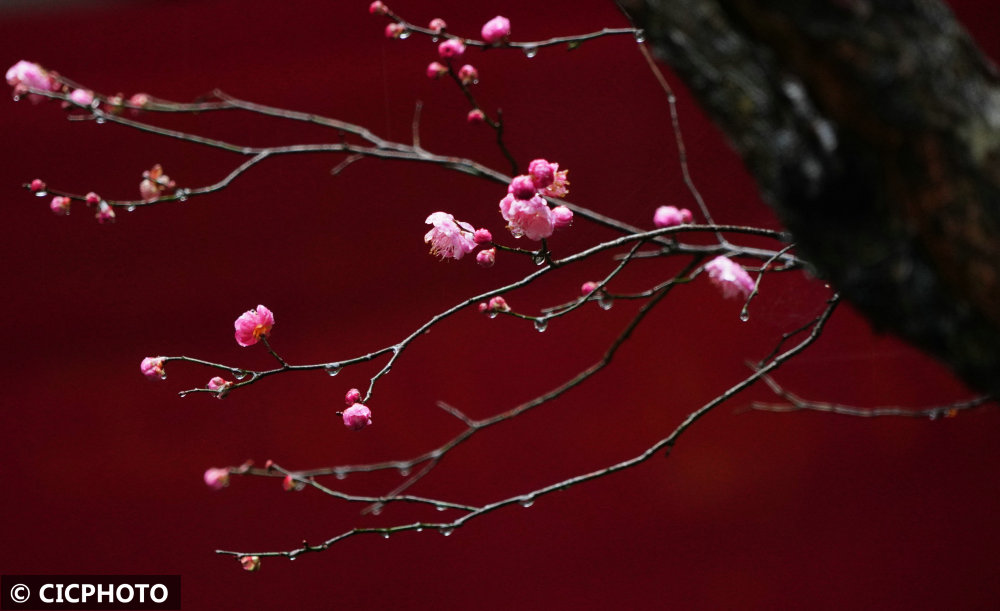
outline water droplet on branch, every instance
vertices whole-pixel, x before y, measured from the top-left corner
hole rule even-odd
[[[531,507],[534,503],[534,499],[529,497],[528,498],[524,498],[519,501],[519,505],[522,507],[527,508]]]
[[[644,43],[646,39],[644,30],[638,29],[634,32],[634,36],[637,43]]]
[[[546,331],[548,324],[548,319],[544,317],[536,318],[534,322],[534,326],[537,331],[541,333]]]
[[[342,369],[341,363],[331,363],[324,366],[324,369],[327,374],[332,377],[338,375]]]
[[[528,58],[533,58],[537,55],[538,51],[537,47],[533,46],[528,46],[523,48],[524,55]]]

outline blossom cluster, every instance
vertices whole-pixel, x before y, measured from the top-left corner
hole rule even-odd
[[[567,178],[568,170],[559,170],[559,163],[551,163],[544,159],[535,159],[529,165],[527,174],[518,176],[513,179],[508,188],[508,193],[499,203],[500,212],[513,236],[518,239],[523,236],[533,240],[540,240],[551,236],[556,229],[567,226],[572,223],[573,213],[565,206],[550,208],[544,196],[561,198],[568,194],[569,182]]]

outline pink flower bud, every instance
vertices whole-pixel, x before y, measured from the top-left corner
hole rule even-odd
[[[592,293],[597,289],[598,283],[591,281],[586,281],[581,287],[581,294],[584,296],[590,295]]]
[[[94,192],[90,192],[85,196],[85,200],[88,206],[91,206],[100,203],[101,199],[99,195]]]
[[[150,100],[150,95],[143,93],[136,93],[129,98],[128,103],[133,109],[133,113],[137,114],[138,110],[143,108],[149,104]]]
[[[491,311],[498,312],[510,312],[510,307],[502,296],[495,296],[490,299],[487,309]]]
[[[215,490],[219,490],[229,485],[229,470],[222,468],[209,468],[204,473],[204,480],[207,486]]]
[[[427,65],[426,72],[428,78],[436,79],[448,73],[448,68],[444,65],[439,62],[435,61]]]
[[[241,556],[239,560],[243,569],[250,572],[254,572],[258,571],[260,567],[261,561],[259,556],[253,555],[255,556]]]
[[[498,16],[492,19],[482,26],[481,33],[485,42],[492,44],[497,44],[506,38],[510,33],[510,22],[506,17]]]
[[[724,256],[719,256],[705,265],[705,270],[708,274],[710,282],[722,291],[724,298],[740,297],[745,299],[752,292],[755,283],[743,267]]]
[[[476,261],[481,267],[488,268],[492,267],[495,263],[496,248],[491,248],[491,249],[483,250],[477,253]]]
[[[81,89],[74,89],[69,96],[72,102],[81,106],[90,106],[94,99],[93,93],[87,90]]]
[[[473,238],[476,244],[483,244],[492,242],[493,239],[490,230],[483,228],[475,230]]]
[[[464,54],[465,50],[465,45],[460,39],[450,38],[442,42],[438,47],[439,56],[446,59],[457,58]]]
[[[485,123],[485,115],[482,110],[478,109],[474,109],[468,112],[467,118],[467,122],[471,124],[480,124]]]
[[[405,26],[395,22],[393,22],[386,25],[384,33],[386,38],[400,38],[405,30]]]
[[[447,28],[447,24],[443,19],[439,18],[433,18],[429,24],[429,28],[432,32],[439,33]]]
[[[488,308],[488,304],[486,302],[482,302],[478,304],[478,310],[481,314],[486,312]]]
[[[654,224],[657,228],[663,228],[681,225],[690,221],[692,217],[690,211],[686,209],[679,209],[673,206],[660,206],[655,211],[653,220]]]
[[[476,243],[473,238],[475,229],[468,223],[455,220],[452,215],[444,212],[435,212],[427,217],[425,223],[434,226],[425,234],[424,241],[431,245],[431,254],[438,256],[442,259],[449,258],[459,260],[466,254],[475,249]]]
[[[370,14],[377,15],[385,15],[388,11],[387,7],[382,1],[376,0],[370,4],[369,9]]]
[[[362,396],[359,390],[355,388],[352,388],[346,393],[345,398],[345,403],[349,406],[353,405],[360,402]]]
[[[208,389],[216,392],[218,397],[221,398],[225,397],[228,393],[233,384],[231,381],[228,381],[221,377],[217,376],[212,378],[211,378],[207,384]]]
[[[475,67],[469,64],[465,64],[459,69],[458,76],[461,82],[465,85],[473,84],[478,81],[478,72]]]
[[[304,489],[305,484],[299,481],[297,481],[290,475],[286,475],[283,480],[282,486],[285,491],[296,491]]]
[[[536,188],[531,176],[525,175],[519,175],[513,179],[508,188],[508,193],[513,195],[517,200],[530,200],[536,193]]]
[[[236,340],[239,345],[245,347],[256,344],[262,336],[266,337],[275,323],[273,313],[263,305],[259,305],[255,310],[248,310],[238,317],[234,323]]]
[[[164,357],[147,357],[142,360],[140,367],[141,372],[149,379],[166,379],[166,373],[164,369]]]
[[[573,213],[567,206],[558,206],[552,209],[553,224],[556,229],[568,226],[572,223],[573,217]]]
[[[550,164],[546,159],[535,159],[528,165],[528,173],[531,177],[537,189],[543,189],[549,186],[554,182],[555,176],[555,172],[558,168],[558,164]]]
[[[34,193],[45,191],[47,185],[41,179],[37,179],[37,178],[32,180],[29,186],[30,191]]]
[[[370,408],[360,403],[355,403],[344,411],[342,416],[345,427],[352,430],[361,430],[372,424]]]
[[[69,197],[57,196],[52,199],[50,204],[50,208],[52,212],[58,215],[68,215],[70,212],[70,207],[71,201]]]
[[[114,222],[116,215],[112,207],[106,201],[100,201],[97,212],[95,213],[95,217],[100,224]]]

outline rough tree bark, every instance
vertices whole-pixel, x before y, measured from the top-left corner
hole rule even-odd
[[[622,4],[655,49],[676,71],[740,152],[764,195],[796,239],[799,249],[879,330],[889,330],[945,360],[971,387],[1000,396],[1000,86],[997,72],[944,5],[936,0],[622,0]]]

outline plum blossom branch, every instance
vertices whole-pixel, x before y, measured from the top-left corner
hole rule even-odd
[[[285,557],[292,559],[307,553],[321,552],[350,537],[366,534],[377,534],[385,536],[401,532],[413,531],[436,530],[447,536],[465,524],[488,513],[516,504],[527,507],[534,503],[538,498],[557,492],[634,467],[645,462],[664,451],[669,452],[683,433],[707,413],[765,377],[784,363],[803,351],[819,338],[826,324],[839,302],[839,296],[835,294],[828,300],[826,308],[811,322],[809,334],[797,344],[784,352],[777,353],[764,365],[742,380],[689,414],[667,435],[636,456],[600,469],[574,476],[535,490],[506,498],[478,507],[449,522],[416,522],[385,527],[365,528],[353,528],[314,546],[304,542],[302,546],[291,550],[255,552],[243,552],[228,550],[216,550],[217,554],[239,557]],[[648,311],[665,295],[665,291],[646,304],[616,341],[616,347],[624,342]]]
[[[959,412],[972,409],[995,401],[994,397],[987,395],[981,395],[965,401],[959,401],[949,404],[915,408],[907,408],[895,406],[864,408],[804,399],[780,386],[771,376],[762,376],[763,380],[776,395],[788,403],[777,404],[755,401],[747,408],[752,410],[784,413],[798,411],[813,411],[864,418],[883,417],[903,417],[936,419],[940,417],[955,417]]]

